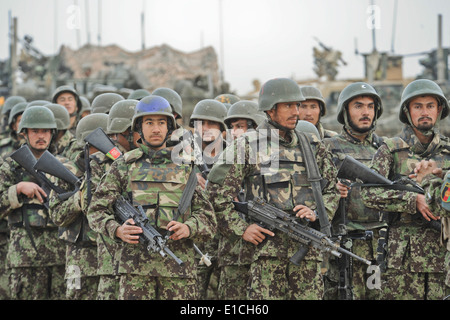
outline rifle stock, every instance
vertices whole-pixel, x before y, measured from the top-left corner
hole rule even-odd
[[[183,266],[184,262],[175,255],[168,247],[164,238],[150,223],[141,206],[138,211],[133,205],[122,196],[121,196],[116,200],[115,207],[115,213],[120,222],[125,223],[130,217],[134,221],[136,226],[142,227],[143,233],[139,237],[139,241],[145,245],[147,245],[147,250],[159,253],[163,257],[169,255],[178,265]]]
[[[296,220],[297,218],[269,204],[262,199],[256,197],[252,200],[247,202],[233,202],[236,210],[239,211],[257,223],[262,224],[270,229],[276,229],[286,234],[301,244],[300,248],[290,260],[294,264],[298,265],[307,254],[309,246],[317,248],[323,253],[329,253],[337,257],[341,257],[343,253],[370,266],[370,261],[338,246],[325,234],[317,230],[301,224]]]
[[[106,134],[101,127],[99,127],[91,132],[89,135],[84,138],[85,141],[103,153],[108,157],[113,160],[115,160],[121,156],[122,154],[120,151]]]

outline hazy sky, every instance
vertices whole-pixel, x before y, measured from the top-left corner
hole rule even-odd
[[[340,68],[338,78],[363,77],[363,57],[355,54],[355,41],[361,54],[369,52],[373,49],[371,21],[375,21],[377,50],[390,51],[394,41],[394,53],[407,54],[427,51],[437,47],[437,15],[443,14],[443,45],[450,48],[450,0],[399,0],[395,26],[393,15],[395,0],[143,0],[0,0],[0,60],[8,58],[8,12],[18,19],[18,31],[20,38],[27,34],[33,37],[35,46],[45,54],[54,55],[63,43],[74,49],[87,43],[89,30],[91,44],[99,44],[98,35],[100,31],[102,45],[117,44],[126,50],[134,52],[142,49],[141,12],[145,9],[145,44],[147,48],[164,44],[185,52],[195,51],[205,46],[214,46],[219,57],[219,63],[223,65],[225,79],[238,94],[244,94],[252,89],[252,80],[256,78],[263,82],[275,77],[294,77],[299,80],[316,77],[313,71],[313,46],[317,46],[316,37],[328,46],[341,51],[348,65]],[[423,70],[417,61],[421,57],[410,57],[404,59],[404,76],[413,76]],[[371,10],[373,2],[375,10]]]

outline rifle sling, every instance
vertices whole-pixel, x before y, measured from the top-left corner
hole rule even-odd
[[[326,210],[324,204],[322,194],[322,188],[321,184],[322,178],[319,171],[313,152],[311,145],[308,139],[304,133],[299,131],[295,130],[295,132],[299,140],[299,143],[305,159],[304,160],[308,178],[308,180],[311,184],[313,193],[317,208],[321,232],[325,233],[328,237],[331,236],[331,232],[330,223],[326,214]]]

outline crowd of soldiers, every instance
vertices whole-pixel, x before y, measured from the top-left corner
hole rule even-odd
[[[449,103],[437,84],[429,80],[414,80],[403,90],[399,116],[400,136],[380,137],[374,131],[383,111],[383,104],[376,90],[368,83],[356,82],[347,86],[339,95],[337,121],[343,126],[340,133],[327,130],[320,121],[328,109],[321,92],[313,86],[300,86],[291,79],[278,78],[267,81],[261,88],[257,102],[242,99],[230,93],[197,102],[189,120],[189,129],[182,126],[182,99],[176,91],[161,87],[152,92],[140,89],[126,97],[113,93],[103,93],[90,102],[69,85],[57,88],[50,101],[27,101],[21,96],[8,97],[2,107],[3,123],[0,175],[0,299],[29,300],[170,300],[174,299],[193,300],[332,300],[343,299],[366,300],[442,300],[450,294],[450,238],[449,207],[442,198],[441,187],[450,166],[450,140],[438,131],[439,121],[449,115]],[[253,220],[235,208],[235,202],[248,202],[257,197],[296,218],[300,224],[322,231],[325,224],[330,226],[325,235],[340,246],[371,262],[376,273],[368,272],[368,265],[347,256],[333,256]],[[35,174],[12,158],[13,153],[26,145],[37,162],[48,151],[80,180],[79,188],[69,197],[61,197],[56,188],[47,191]],[[120,220],[116,214],[118,199],[124,199],[141,212],[162,236],[166,245],[182,263],[171,257],[151,250],[142,240],[144,229],[134,219]],[[394,183],[390,185],[369,184],[338,177],[340,167],[348,155]],[[119,151],[113,156],[91,142],[87,137],[100,128]],[[70,183],[57,177],[49,177],[60,190],[71,190]],[[311,167],[317,168],[321,178],[314,183],[308,178]],[[290,259],[300,247],[304,249],[300,263],[291,263]],[[401,187],[409,184],[422,189],[423,193]],[[307,141],[309,153],[302,141]]]

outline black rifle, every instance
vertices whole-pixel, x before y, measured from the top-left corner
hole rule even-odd
[[[42,155],[37,161],[33,167],[38,173],[38,174],[42,174],[44,178],[48,180],[44,174],[41,173],[46,173],[65,181],[74,186],[73,190],[66,192],[59,192],[55,190],[58,194],[58,198],[61,200],[65,200],[80,190],[81,180],[76,176],[68,169],[54,156],[50,152],[46,150]]]
[[[74,191],[67,192],[54,184],[46,177],[44,173],[36,169],[35,167],[38,162],[29,148],[28,145],[24,144],[9,156],[14,160],[36,179],[48,196],[51,190],[54,190],[58,195],[61,200],[65,200],[79,190],[79,180],[68,169],[63,166],[61,162],[54,157],[51,153],[46,150],[39,159],[40,164],[46,161],[51,161],[54,166],[54,171],[52,175],[56,175],[57,177],[62,176],[72,182],[71,183],[76,186],[76,190]],[[46,203],[49,201],[46,198]]]
[[[260,198],[256,197],[248,202],[233,202],[236,210],[242,213],[257,223],[262,225],[267,228],[273,230],[279,230],[300,243],[300,248],[289,261],[298,266],[308,252],[310,246],[317,248],[323,253],[327,254],[329,253],[337,257],[341,257],[344,253],[370,266],[370,261],[354,254],[349,251],[344,249],[337,245],[325,234],[319,231],[304,225],[298,222],[296,217],[289,214],[269,204]]]
[[[120,222],[124,223],[131,218],[135,223],[135,225],[141,228],[144,232],[139,237],[140,242],[147,246],[148,251],[158,252],[163,257],[168,255],[175,260],[178,265],[182,266],[185,263],[180,259],[167,247],[165,238],[151,225],[148,218],[143,210],[142,206],[139,206],[139,211],[128,201],[122,196],[120,196],[115,203],[115,213]]]
[[[101,127],[99,127],[91,132],[91,133],[84,138],[84,141],[88,143],[104,154],[111,159],[115,160],[121,156],[122,154],[119,149],[115,146],[114,142],[108,137]]]
[[[424,194],[424,190],[415,182],[404,176],[397,180],[393,181],[386,178],[377,172],[371,169],[362,163],[350,156],[346,156],[339,169],[337,175],[338,178],[347,179],[354,181],[362,181],[362,186],[369,187],[383,187],[395,190],[403,190],[417,193]],[[431,228],[439,232],[441,231],[441,222],[433,220],[429,221],[425,220],[421,214],[422,213],[417,213],[413,216],[416,218],[423,219],[425,222],[427,227]]]

